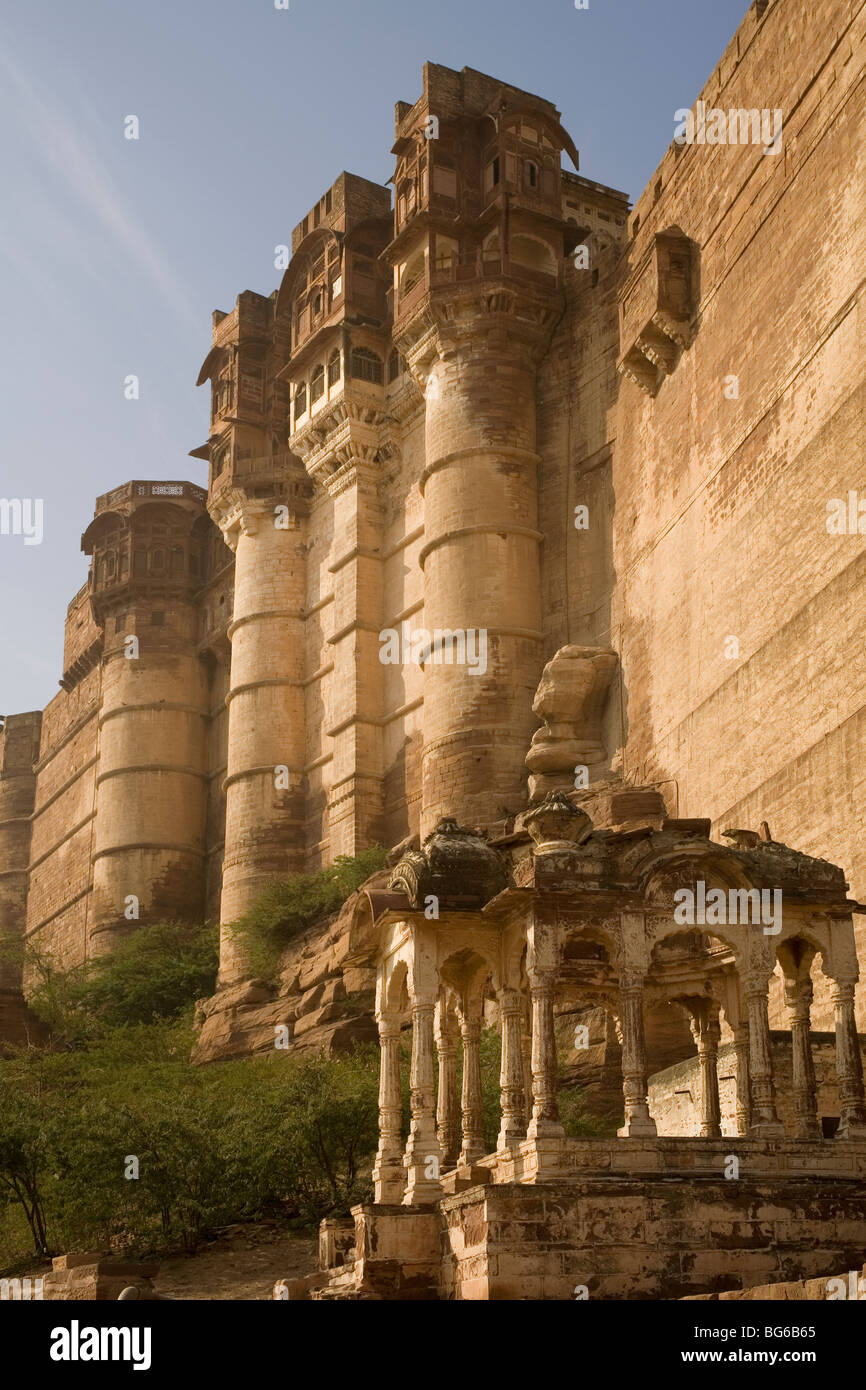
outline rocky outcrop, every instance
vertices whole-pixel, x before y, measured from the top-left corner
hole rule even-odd
[[[377,1040],[377,1030],[373,1017],[375,972],[348,963],[350,925],[359,895],[350,897],[336,916],[310,927],[289,944],[282,959],[278,982],[250,980],[225,987],[197,1005],[196,1022],[199,1034],[191,1059],[196,1064],[260,1055],[279,1057],[289,1050],[293,1053],[326,1053],[349,1049],[353,1043]],[[384,887],[386,872],[372,875],[361,891]]]

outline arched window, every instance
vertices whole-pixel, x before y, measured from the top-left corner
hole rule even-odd
[[[335,349],[329,358],[328,367],[328,386],[332,386],[340,380],[341,374],[341,354],[339,349]]]
[[[165,568],[165,553],[161,548],[153,551],[151,558],[151,571],[163,571]]]
[[[537,190],[539,182],[539,173],[538,166],[534,161],[526,160],[524,164],[524,173],[525,187],[529,190]]]
[[[399,280],[399,290],[401,295],[405,295],[423,278],[425,271],[425,259],[423,250],[419,250],[402,267]]]
[[[294,416],[295,424],[307,412],[307,397],[306,384],[304,383],[297,387],[294,399]]]
[[[556,260],[552,247],[547,243],[539,239],[524,235],[516,235],[511,238],[509,253],[510,259],[513,264],[553,276],[556,274]]]
[[[383,380],[383,364],[381,359],[369,349],[361,347],[353,349],[351,357],[351,369],[353,378],[381,384]]]
[[[403,364],[401,356],[397,349],[393,349],[389,356],[388,371],[388,379],[389,383],[395,381],[401,373]]]
[[[320,399],[324,393],[325,385],[325,368],[321,364],[314,370],[311,381],[311,388],[310,395],[312,404]]]

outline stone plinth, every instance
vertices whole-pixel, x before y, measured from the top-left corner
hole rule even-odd
[[[866,1144],[860,1141],[727,1139],[584,1140],[552,1139],[525,1144],[482,1160],[489,1181],[444,1196],[431,1209],[372,1205],[355,1208],[356,1265],[330,1270],[328,1287],[309,1286],[313,1297],[459,1300],[572,1300],[583,1286],[591,1299],[675,1299],[735,1291],[783,1282],[827,1279],[840,1270],[859,1269],[866,1244]],[[732,1155],[739,1161],[738,1177],[730,1176]]]

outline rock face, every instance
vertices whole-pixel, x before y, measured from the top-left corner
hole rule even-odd
[[[294,1053],[327,1053],[346,1049],[356,1042],[374,1041],[378,1037],[373,1015],[375,972],[345,963],[349,948],[349,930],[358,894],[353,895],[334,919],[310,927],[290,944],[284,955],[278,984],[252,980],[226,986],[209,999],[198,1002],[196,1020],[200,1033],[191,1059],[198,1064],[253,1055],[284,1056],[287,1047]],[[374,889],[385,885],[387,873],[374,874],[364,888]]]

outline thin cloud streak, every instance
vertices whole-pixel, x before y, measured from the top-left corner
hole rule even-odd
[[[89,142],[79,133],[75,133],[75,121],[62,107],[47,100],[10,56],[0,49],[0,65],[17,93],[18,99],[13,108],[41,159],[60,176],[87,210],[144,269],[174,312],[179,313],[200,336],[201,316],[187,297],[185,285],[152,242],[145,231],[124,206],[108,172]]]

